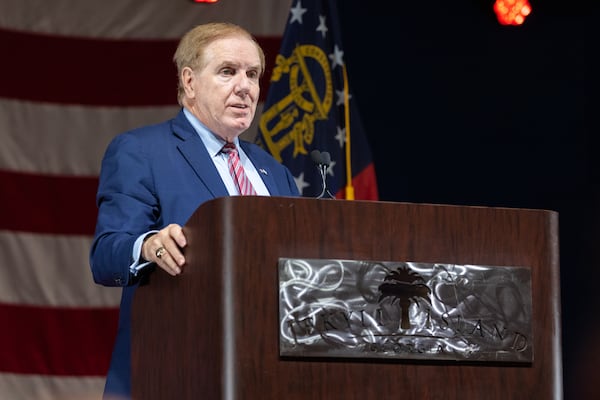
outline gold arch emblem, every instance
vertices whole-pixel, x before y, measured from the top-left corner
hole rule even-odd
[[[289,93],[262,113],[259,124],[265,144],[270,152],[278,161],[282,161],[281,152],[288,146],[293,146],[293,157],[307,154],[306,145],[310,145],[314,139],[314,125],[317,120],[326,120],[333,103],[333,87],[330,66],[327,56],[320,47],[312,45],[302,45],[296,47],[289,58],[278,55],[276,59],[276,65],[272,74],[271,82],[277,82],[287,76],[289,80]],[[322,74],[322,87],[316,87],[314,79],[315,74]]]

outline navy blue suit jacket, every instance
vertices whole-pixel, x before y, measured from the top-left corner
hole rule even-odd
[[[158,230],[171,223],[184,225],[198,207],[206,201],[223,196],[228,196],[228,192],[202,141],[181,110],[175,118],[166,122],[129,131],[115,137],[107,148],[102,162],[97,199],[99,210],[94,240],[90,251],[90,263],[94,281],[105,286],[123,286],[120,308],[119,326],[105,388],[105,395],[117,396],[126,398],[130,397],[130,316],[132,301],[137,284],[130,274],[129,267],[132,263],[132,249],[135,241],[141,234],[151,230]],[[299,192],[290,171],[258,146],[247,141],[240,141],[240,146],[255,166],[272,196],[298,196]]]

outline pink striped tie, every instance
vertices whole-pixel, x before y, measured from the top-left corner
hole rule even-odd
[[[230,173],[234,180],[238,189],[239,194],[244,195],[256,195],[256,191],[254,189],[250,181],[246,175],[242,166],[236,146],[232,143],[226,143],[222,150],[222,151],[228,155],[228,164]]]

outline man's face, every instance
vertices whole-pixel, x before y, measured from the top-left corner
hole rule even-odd
[[[186,93],[193,114],[213,132],[226,141],[231,141],[249,128],[254,117],[260,92],[259,79],[261,68],[260,57],[254,43],[244,37],[233,37],[216,40],[205,49],[204,55],[206,63],[202,69],[196,70],[189,74],[190,78]]]

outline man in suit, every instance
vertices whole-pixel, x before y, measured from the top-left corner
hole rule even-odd
[[[126,399],[130,398],[130,318],[132,299],[141,275],[148,273],[148,265],[155,265],[173,276],[179,275],[186,264],[184,252],[186,241],[182,226],[202,203],[220,196],[239,195],[244,185],[252,188],[250,193],[259,195],[298,196],[299,192],[290,171],[258,146],[237,138],[251,126],[259,98],[259,80],[265,69],[265,54],[252,36],[241,27],[226,23],[211,23],[197,26],[182,37],[173,59],[179,72],[178,100],[183,109],[172,119],[156,125],[143,127],[120,134],[109,144],[102,162],[97,198],[99,210],[95,235],[90,254],[90,264],[95,282],[102,285],[123,287],[119,319],[119,327],[105,386],[105,398]],[[235,170],[244,172],[245,182],[240,189],[235,177],[230,174],[229,153],[223,149],[226,144],[235,145],[239,156]]]

